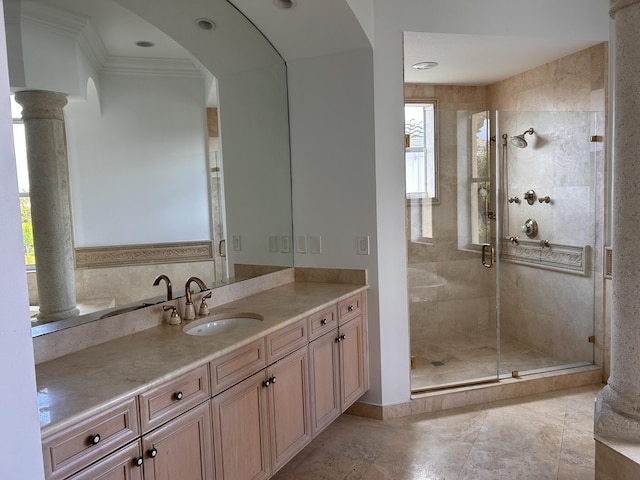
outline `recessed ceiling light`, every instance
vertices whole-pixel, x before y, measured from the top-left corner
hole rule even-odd
[[[212,20],[205,18],[200,18],[196,20],[196,25],[200,28],[204,30],[212,30],[216,29],[216,25]]]
[[[296,0],[274,0],[274,4],[279,8],[284,9],[290,9],[295,7],[296,5]]]
[[[413,68],[417,70],[426,70],[434,68],[438,66],[438,62],[432,61],[427,61],[423,62],[419,62],[412,65]]]
[[[139,41],[135,42],[135,45],[141,47],[145,48],[149,48],[155,46],[155,43],[150,41],[146,41],[142,40],[144,41]]]

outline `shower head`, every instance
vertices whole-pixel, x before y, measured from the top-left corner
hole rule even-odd
[[[519,148],[523,148],[527,147],[528,143],[525,139],[525,134],[529,134],[532,135],[534,134],[534,130],[532,127],[527,130],[524,131],[521,135],[517,135],[510,138],[510,143],[514,146]]]

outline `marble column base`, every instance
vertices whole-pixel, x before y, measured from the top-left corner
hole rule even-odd
[[[640,478],[640,444],[618,441],[600,437],[596,437],[595,442],[595,480],[609,480],[632,479]]]
[[[40,310],[37,315],[37,319],[39,323],[45,323],[52,322],[65,319],[79,315],[80,311],[76,306],[65,310],[49,312]]]
[[[596,400],[594,420],[594,433],[599,436],[616,438],[617,439],[640,443],[640,406],[634,403],[628,402],[621,397],[608,385],[598,393]]]

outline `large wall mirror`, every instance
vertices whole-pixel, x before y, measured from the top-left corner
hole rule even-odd
[[[153,285],[157,275],[166,274],[173,282],[174,298],[182,294],[186,279],[195,274],[212,288],[293,265],[290,162],[286,72],[284,61],[256,28],[227,0],[116,0],[4,0],[12,92],[43,90],[65,94],[64,121],[76,297],[80,315],[52,322],[38,321],[37,254],[34,272],[29,272],[30,301],[34,314],[32,333],[39,335],[166,299],[165,284]]]

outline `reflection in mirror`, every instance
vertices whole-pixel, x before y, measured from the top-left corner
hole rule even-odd
[[[73,287],[81,316],[33,326],[34,336],[167,299],[164,281],[154,287],[156,276],[166,274],[173,283],[174,299],[184,293],[184,281],[193,275],[204,279],[208,289],[292,265],[290,172],[285,64],[264,37],[229,2],[218,0],[203,4],[187,0],[167,0],[160,9],[152,0],[46,0],[32,1],[4,0],[11,84],[13,92],[58,92],[66,97],[63,122],[63,164],[68,170],[68,197],[71,222]],[[38,286],[47,254],[46,247],[38,249],[38,230],[35,224],[36,262],[35,273],[29,273],[30,302],[35,313],[39,304]],[[27,136],[27,157],[41,139]],[[196,19],[212,19],[216,28],[202,29]],[[47,238],[40,245],[54,245],[57,239]],[[69,279],[49,278],[59,284]],[[56,219],[55,209],[45,214]]]

